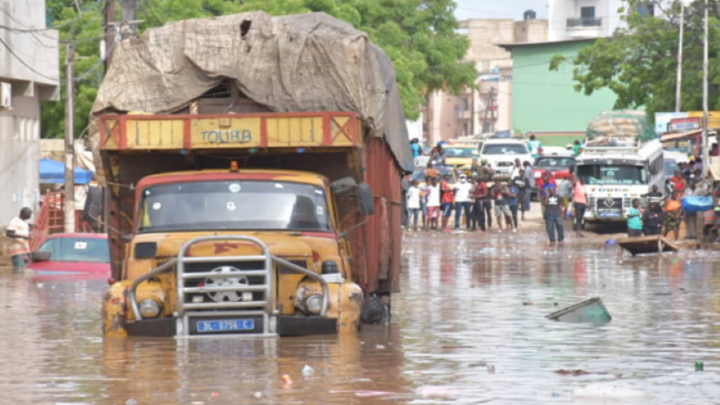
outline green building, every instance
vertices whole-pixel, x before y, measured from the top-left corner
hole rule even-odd
[[[590,96],[574,90],[573,70],[574,66],[569,62],[564,64],[556,71],[549,71],[549,62],[554,55],[562,55],[571,60],[575,57],[580,49],[593,43],[596,39],[575,39],[553,42],[508,44],[501,46],[512,53],[513,64],[512,91],[512,128],[517,132],[536,135],[547,146],[563,146],[583,137],[589,121],[603,111],[612,109],[616,100],[615,94],[607,88],[597,91]]]

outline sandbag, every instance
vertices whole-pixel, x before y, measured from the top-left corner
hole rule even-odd
[[[641,141],[648,141],[657,138],[657,136],[652,125],[650,125],[645,112],[632,110],[619,110],[615,111],[605,111],[590,122],[587,129],[586,135],[589,140],[600,138],[612,138],[617,137],[636,138]]]

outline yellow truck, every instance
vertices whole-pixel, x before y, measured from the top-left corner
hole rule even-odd
[[[101,136],[100,145],[106,177],[111,189],[108,212],[111,228],[110,237],[115,279],[103,300],[104,336],[109,337],[140,336],[295,335],[334,333],[339,329],[357,329],[371,277],[378,277],[382,262],[366,260],[364,236],[352,238],[350,234],[372,234],[399,247],[399,221],[385,224],[370,220],[376,206],[365,179],[394,178],[384,188],[377,179],[376,190],[383,198],[398,199],[400,168],[389,174],[384,172],[390,158],[383,141],[371,139],[363,145],[361,121],[352,113],[272,113],[217,115],[108,115],[100,117]],[[395,261],[390,271],[399,272],[399,262],[391,251],[382,259]],[[372,255],[376,259],[382,255],[381,249]]]

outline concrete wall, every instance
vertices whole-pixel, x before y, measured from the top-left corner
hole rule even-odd
[[[548,20],[541,20],[536,19],[530,20],[516,21],[514,25],[514,43],[541,42],[546,41],[548,37]]]
[[[58,34],[56,30],[46,30],[45,0],[1,0],[0,5],[0,25],[13,28],[22,32],[5,29],[0,29],[0,37],[5,44],[0,43],[0,82],[10,83],[12,87],[12,109],[0,111],[0,195],[0,228],[4,228],[12,217],[16,215],[23,206],[30,206],[36,211],[39,195],[40,122],[40,102],[58,100],[59,90],[57,79],[59,77]]]
[[[0,228],[4,227],[12,217],[17,215],[22,207],[27,206],[36,208],[39,197],[39,159],[40,153],[39,138],[40,116],[39,100],[37,98],[17,97],[13,99],[14,107],[13,111],[0,112],[0,167],[0,218]]]
[[[514,47],[513,52],[514,67],[513,72],[512,125],[514,130],[525,132],[584,132],[590,120],[604,110],[611,110],[616,100],[615,94],[607,89],[594,92],[592,96],[587,96],[574,90],[573,67],[567,64],[563,65],[557,73],[548,70],[549,60],[555,55],[560,54],[572,59],[582,47],[592,44],[593,40],[575,42],[538,44]]]

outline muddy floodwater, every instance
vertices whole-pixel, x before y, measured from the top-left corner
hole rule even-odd
[[[619,259],[614,247],[601,241],[578,243],[571,240],[561,247],[546,247],[536,232],[486,237],[464,234],[404,235],[402,293],[393,296],[393,325],[365,327],[361,333],[327,337],[198,341],[178,342],[172,339],[136,339],[104,343],[100,333],[100,301],[107,283],[100,281],[40,281],[2,269],[0,276],[0,404],[362,404],[402,403],[429,404],[637,403],[642,404],[703,404],[720,402],[720,261],[717,252],[683,252],[676,256]],[[546,320],[545,315],[583,300],[600,296],[614,319],[604,326],[562,323]],[[695,371],[695,362],[703,362],[704,371]],[[282,381],[289,374],[292,384]]]

